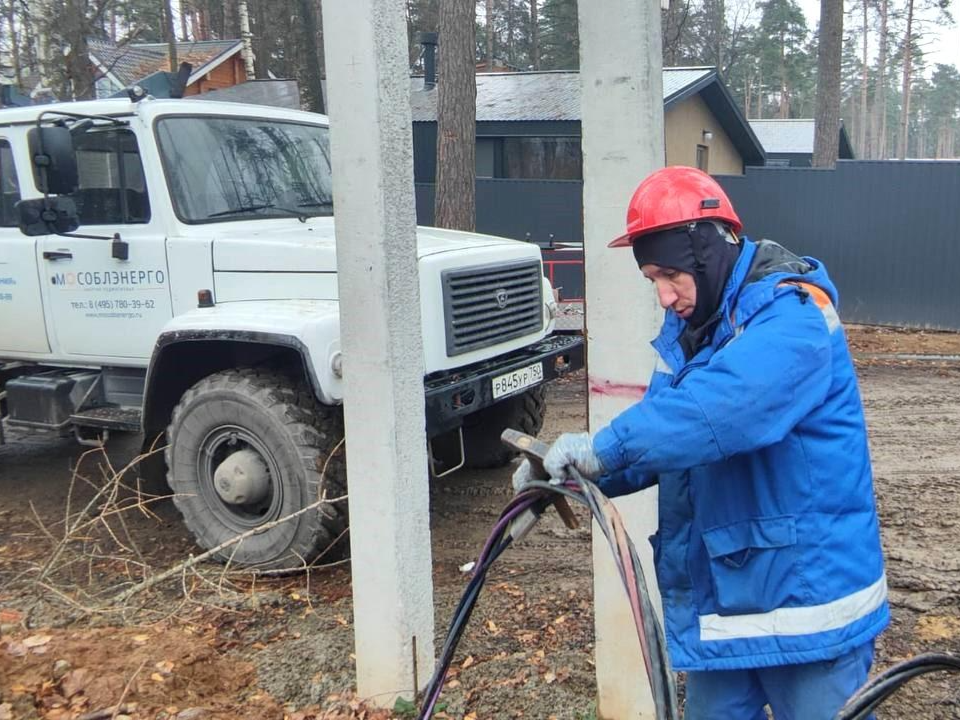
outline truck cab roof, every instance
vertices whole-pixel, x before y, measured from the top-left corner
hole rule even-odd
[[[66,113],[74,115],[97,115],[114,117],[137,116],[148,123],[157,117],[167,115],[205,115],[247,117],[261,117],[277,121],[285,121],[328,126],[328,116],[308,112],[244,103],[225,102],[202,99],[155,99],[149,96],[137,102],[122,98],[56,103],[4,109],[0,111],[0,127],[35,123],[41,113]]]

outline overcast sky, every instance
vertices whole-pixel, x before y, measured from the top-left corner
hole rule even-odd
[[[951,27],[942,28],[931,24],[929,34],[928,43],[925,47],[925,58],[931,72],[935,63],[953,64],[960,69],[960,26],[955,24]],[[819,0],[797,0],[807,17],[809,27],[812,31],[816,26],[819,20],[820,4]],[[960,6],[954,4],[953,15],[960,17]],[[851,22],[848,14],[845,18],[845,22]],[[874,49],[870,49],[871,55]]]

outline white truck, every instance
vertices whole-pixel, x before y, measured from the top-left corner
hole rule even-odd
[[[314,114],[232,103],[145,98],[60,104],[0,110],[0,443],[4,425],[72,433],[82,442],[101,442],[110,431],[143,432],[145,453],[141,476],[165,475],[188,528],[205,548],[292,513],[320,497],[339,497],[346,490],[342,453],[328,465],[321,489],[321,468],[343,436],[337,269],[327,118]],[[543,424],[543,383],[583,364],[581,338],[554,332],[555,300],[535,245],[488,236],[421,227],[418,236],[426,427],[434,476],[461,466],[496,466],[512,457],[498,440],[508,425],[535,434]],[[345,502],[274,526],[227,551],[233,563],[277,569],[308,562],[341,535],[347,523]]]

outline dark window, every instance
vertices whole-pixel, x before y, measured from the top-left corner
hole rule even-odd
[[[146,223],[151,217],[143,170],[136,139],[131,131],[124,129],[109,128],[89,130],[74,139],[79,177],[78,190],[73,194],[81,225],[102,225]]]
[[[20,199],[19,187],[11,148],[9,142],[5,140],[0,140],[0,227],[18,227],[18,219],[15,206]]]
[[[268,120],[206,116],[163,118],[157,124],[157,137],[174,206],[179,218],[186,222],[210,222],[264,218],[333,215],[332,176],[328,129],[320,126]]]
[[[499,148],[499,139],[495,138],[478,138],[476,142],[476,176],[482,178],[491,178],[496,177],[496,155]]]
[[[582,179],[582,157],[579,137],[509,137],[504,139],[503,151],[504,167],[503,177],[514,179],[561,179],[578,180]]]
[[[709,172],[708,166],[709,164],[709,148],[706,146],[698,144],[696,154],[696,167],[705,172]]]

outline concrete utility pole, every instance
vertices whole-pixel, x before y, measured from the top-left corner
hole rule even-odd
[[[590,431],[595,431],[642,397],[654,367],[654,353],[647,342],[657,334],[662,316],[651,286],[643,280],[628,249],[607,249],[606,244],[624,231],[627,204],[639,180],[664,164],[664,142],[660,7],[658,0],[607,0],[601,10],[582,2],[579,11],[585,269]],[[594,524],[594,595],[598,692],[597,717],[612,720],[654,717],[654,705],[645,679],[639,643],[622,586],[603,537]],[[641,556],[648,584],[656,594],[655,577],[647,538],[657,527],[656,490],[650,490],[616,501]]]
[[[412,136],[404,0],[325,0],[323,7],[335,185],[341,333],[345,387],[344,394],[356,652],[359,696],[390,707],[398,695],[411,699],[416,684],[425,685],[433,669],[433,605],[423,384],[424,366],[421,333],[412,160]]]

